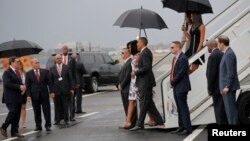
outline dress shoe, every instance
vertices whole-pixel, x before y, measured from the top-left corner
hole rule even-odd
[[[65,121],[65,125],[69,125],[69,122],[67,121]]]
[[[179,128],[178,129],[171,132],[172,134],[176,134],[181,132],[185,129]]]
[[[11,134],[11,137],[17,137],[20,138],[18,137],[22,138],[25,136],[18,133],[13,133],[15,134]]]
[[[51,131],[51,128],[46,128],[46,131]]]
[[[191,131],[183,130],[183,131],[178,133],[178,135],[188,135],[192,133]]]
[[[71,119],[69,120],[71,121],[77,121],[73,118]]]
[[[74,113],[79,114],[86,114],[86,112],[81,111],[77,111]]]
[[[135,131],[144,129],[144,127],[136,126],[134,127],[128,130],[132,131]]]
[[[59,125],[60,124],[60,120],[58,121],[57,121],[53,124],[55,125]]]
[[[42,128],[41,127],[39,128],[34,129],[34,131],[38,131],[38,132],[42,131]]]
[[[1,134],[5,137],[9,137],[7,135],[7,131],[5,129],[1,128],[0,129]]]

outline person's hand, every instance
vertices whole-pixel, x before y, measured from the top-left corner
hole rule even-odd
[[[51,93],[50,96],[53,100],[55,97],[55,93]]]
[[[20,85],[20,89],[22,92],[26,91],[26,86],[24,85]]]
[[[212,91],[210,90],[208,90],[208,95],[211,96],[212,96]]]
[[[135,76],[135,72],[133,72],[135,71],[131,72],[131,78],[133,78],[134,80]]]
[[[222,92],[223,95],[224,93],[224,95],[228,93],[229,92],[229,88],[225,87]]]
[[[118,90],[121,91],[122,89],[120,83],[118,86]]]
[[[29,102],[31,102],[31,97],[29,95],[27,98],[27,102],[31,103]]]
[[[74,95],[74,90],[70,90],[71,95]]]

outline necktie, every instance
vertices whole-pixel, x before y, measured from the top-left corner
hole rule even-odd
[[[171,76],[171,80],[175,79],[174,78],[174,69],[176,61],[176,57],[174,57],[172,63],[172,67]]]
[[[15,70],[16,74],[19,79],[21,79],[21,75],[19,71],[17,70]]]
[[[63,64],[67,65],[67,56],[64,56],[64,60]]]
[[[58,64],[57,67],[57,71],[60,77],[61,75],[61,64]]]
[[[35,70],[35,75],[37,80],[39,81],[40,77],[38,70]]]

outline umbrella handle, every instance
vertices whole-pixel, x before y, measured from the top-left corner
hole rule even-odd
[[[143,28],[146,39],[147,37],[146,30],[144,29]]]

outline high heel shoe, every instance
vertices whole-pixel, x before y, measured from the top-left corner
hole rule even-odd
[[[26,128],[26,123],[22,123],[22,128]]]

